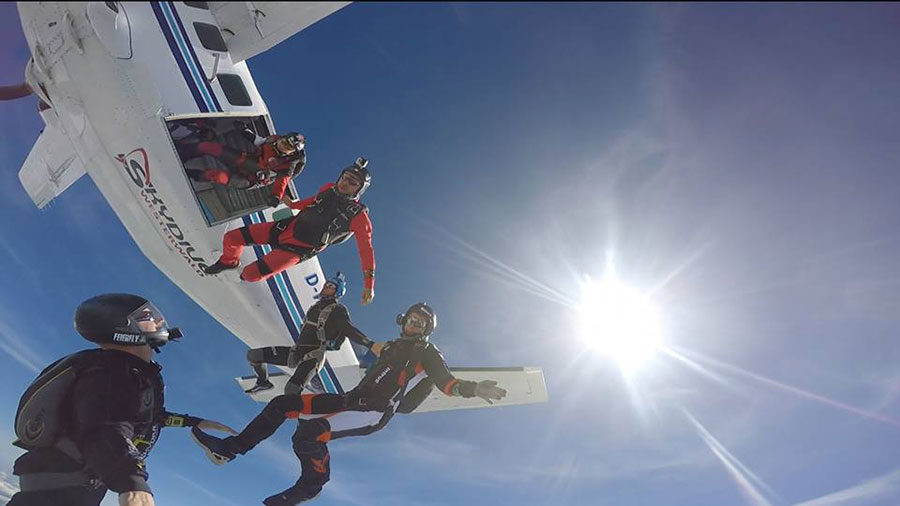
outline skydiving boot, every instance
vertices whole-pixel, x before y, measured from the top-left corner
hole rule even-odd
[[[208,275],[213,275],[218,274],[226,270],[236,269],[240,267],[240,262],[230,265],[223,263],[220,258],[215,264],[209,266],[204,269],[204,273]]]
[[[236,453],[229,448],[228,439],[224,440],[214,436],[205,433],[195,425],[191,430],[191,435],[193,439],[204,451],[212,463],[216,465],[222,465],[232,460],[236,457]]]
[[[268,390],[274,388],[274,384],[267,379],[258,379],[255,385],[249,389],[245,390],[245,394],[246,393],[250,394]]]

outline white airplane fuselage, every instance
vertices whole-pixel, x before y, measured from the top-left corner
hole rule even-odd
[[[218,24],[209,10],[176,2],[142,3],[115,3],[118,13],[104,2],[19,3],[19,14],[33,59],[26,73],[26,82],[49,107],[41,113],[47,125],[48,143],[37,142],[35,149],[58,149],[68,139],[72,153],[60,167],[46,166],[48,182],[43,187],[53,198],[78,176],[60,184],[53,174],[82,165],[145,256],[163,273],[225,327],[250,347],[293,344],[305,316],[324,280],[318,261],[314,258],[260,283],[239,283],[236,273],[206,277],[202,268],[217,261],[224,233],[231,229],[272,219],[272,209],[259,210],[241,218],[210,226],[186,176],[165,122],[174,117],[215,115],[263,116],[270,132],[275,131],[267,109],[244,62],[233,63],[228,52],[209,51],[201,43],[193,23]],[[329,363],[320,376],[328,391],[342,391],[336,368],[358,363],[347,342],[341,350],[329,353]],[[233,105],[215,75],[228,74],[239,76],[252,105]],[[250,264],[268,251],[267,247],[246,247],[241,264]],[[42,154],[33,152],[23,169],[23,180],[36,177],[30,159]]]

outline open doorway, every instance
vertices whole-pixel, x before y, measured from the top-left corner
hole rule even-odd
[[[257,150],[254,139],[269,137],[270,131],[265,116],[242,116],[225,113],[173,117],[165,119],[169,133],[181,161],[185,175],[192,188],[198,203],[209,226],[213,226],[269,207],[268,200],[272,194],[270,188],[271,182],[259,183],[252,177],[235,168],[235,160],[242,156],[253,157]],[[287,190],[287,195],[291,195],[290,185]]]

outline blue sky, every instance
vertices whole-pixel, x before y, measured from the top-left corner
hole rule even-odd
[[[466,412],[397,416],[380,434],[331,444],[333,468],[323,504],[596,504],[639,505],[826,504],[879,505],[900,503],[900,419],[897,333],[900,280],[897,188],[900,184],[900,8],[893,5],[609,5],[555,4],[353,4],[248,63],[278,128],[306,133],[311,163],[296,184],[308,195],[360,153],[370,158],[374,181],[365,198],[372,211],[378,273],[375,304],[358,308],[359,265],[352,243],[322,255],[323,268],[348,271],[352,317],[374,339],[394,337],[393,315],[418,299],[429,300],[441,317],[434,339],[452,365],[537,365],[543,367],[551,397],[548,404]],[[71,329],[71,313],[80,301],[99,292],[130,291],[152,298],[189,336],[160,355],[168,385],[167,407],[242,426],[261,408],[237,392],[231,378],[247,372],[241,345],[144,259],[89,179],[80,180],[44,211],[36,211],[15,176],[42,126],[31,98],[0,104],[0,216],[0,247],[7,261],[0,273],[0,370],[3,437],[9,441],[17,396],[43,364],[86,345]],[[255,452],[219,469],[208,464],[184,431],[166,431],[148,463],[158,504],[252,504],[292,483],[298,470],[285,427]],[[614,365],[584,345],[577,333],[577,314],[550,291],[577,300],[584,276],[600,277],[611,264],[622,281],[651,294],[662,310],[664,335],[672,354],[661,354],[627,383]],[[12,4],[1,4],[0,84],[19,83],[28,55]],[[17,452],[9,445],[0,450],[0,471],[6,480]]]

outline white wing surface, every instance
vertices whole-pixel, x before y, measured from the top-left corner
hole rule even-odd
[[[349,4],[349,2],[209,2],[209,8],[223,33],[232,61],[238,63],[267,50],[332,13]]]
[[[507,396],[502,400],[490,404],[479,398],[450,397],[433,388],[428,397],[413,413],[437,411],[496,407],[547,402],[548,394],[542,371],[539,367],[510,367],[508,368],[449,368],[456,378],[472,381],[493,380],[498,381],[498,386],[507,390]],[[283,392],[284,386],[290,376],[283,373],[271,374],[269,379],[276,387],[272,389],[248,395],[257,402],[267,402]],[[341,379],[341,385],[344,391],[348,391],[362,378],[364,370],[358,366],[348,366],[334,368],[335,375]],[[255,376],[235,378],[239,386],[245,391],[255,384]]]

